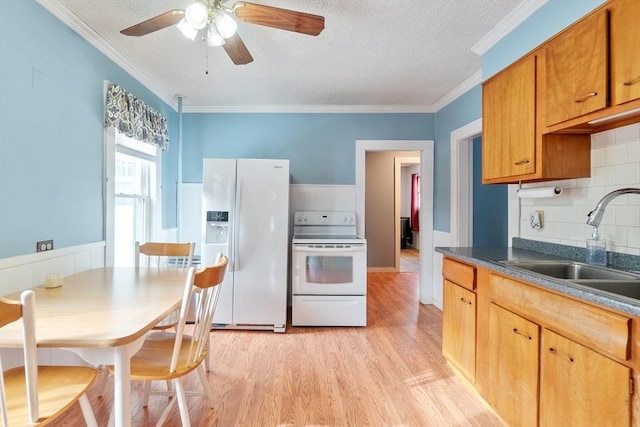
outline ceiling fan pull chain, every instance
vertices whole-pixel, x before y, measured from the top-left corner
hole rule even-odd
[[[205,44],[205,74],[207,75],[209,74],[208,65],[208,51],[206,43]]]

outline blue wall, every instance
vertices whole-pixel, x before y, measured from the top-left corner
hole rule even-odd
[[[38,240],[53,239],[56,249],[103,240],[103,85],[105,79],[120,84],[153,107],[163,112],[169,119],[170,140],[177,141],[177,113],[157,97],[41,6],[32,0],[3,0],[0,6],[0,258],[33,253]],[[175,198],[177,154],[175,149],[164,154],[163,182],[169,206],[163,206],[165,224],[176,225]],[[171,186],[175,199],[171,208]]]
[[[473,247],[501,247],[508,246],[508,235],[507,186],[502,184],[482,185],[482,178],[481,164],[482,154],[482,137],[476,137],[472,142],[473,162]]]
[[[435,164],[434,189],[434,230],[450,232],[450,211],[451,193],[450,166],[451,162],[450,153],[450,142],[451,132],[481,117],[481,86],[477,85],[473,88],[440,110],[436,114],[436,133],[434,158]],[[474,164],[474,169],[482,166]]]
[[[184,114],[183,119],[184,126],[183,139],[183,182],[202,182],[202,159],[215,157],[228,158],[282,158],[290,160],[291,183],[301,184],[355,185],[355,140],[434,140],[434,114],[238,114],[224,113],[220,114]]]

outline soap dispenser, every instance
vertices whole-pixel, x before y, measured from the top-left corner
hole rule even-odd
[[[587,255],[586,259],[587,263],[607,266],[607,261],[606,244],[604,240],[600,238],[597,227],[593,227],[593,231],[591,239],[587,239],[586,247],[587,251]]]

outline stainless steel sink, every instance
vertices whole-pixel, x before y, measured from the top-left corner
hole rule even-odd
[[[503,261],[503,263],[517,268],[526,270],[560,279],[575,280],[640,280],[640,275],[625,272],[578,262],[570,261]]]
[[[511,261],[502,261],[503,264],[508,265],[514,268],[523,270],[540,275],[569,281],[575,284],[608,293],[640,300],[640,274],[636,274],[632,273],[588,264],[574,261],[566,261],[544,260],[537,261],[531,260],[515,260]]]
[[[591,288],[614,294],[628,297],[636,300],[640,300],[640,279],[634,280],[576,280],[572,282]]]

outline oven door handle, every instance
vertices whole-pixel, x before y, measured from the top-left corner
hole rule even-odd
[[[341,247],[320,247],[294,246],[294,252],[302,252],[325,253],[348,252],[362,252],[366,250],[366,246],[362,245],[363,246]]]

